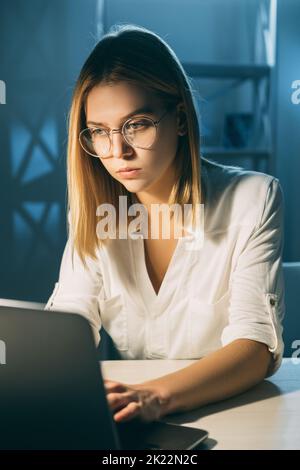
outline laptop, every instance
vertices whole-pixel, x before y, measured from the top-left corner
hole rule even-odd
[[[65,449],[70,450],[121,450],[156,449],[179,450],[196,449],[209,434],[204,430],[158,421],[146,423],[136,418],[130,421],[116,423],[107,401],[101,370],[101,364],[98,360],[91,328],[88,321],[79,314],[0,305],[0,449],[53,450]]]

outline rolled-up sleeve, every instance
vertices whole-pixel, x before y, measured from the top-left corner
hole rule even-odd
[[[55,283],[54,289],[44,308],[46,310],[53,310],[65,312],[78,313],[87,319],[91,325],[96,347],[99,343],[100,337],[101,320],[98,305],[98,297],[103,285],[101,271],[100,267],[96,261],[90,258],[86,258],[87,267],[84,266],[75,249],[73,254],[71,237],[69,237],[65,247],[61,262],[58,282]]]
[[[274,374],[281,364],[284,346],[282,336],[282,321],[285,313],[284,284],[282,266],[284,197],[278,178],[272,178],[266,185],[266,195],[263,209],[252,233],[239,256],[231,277],[231,293],[229,309],[229,321],[222,333],[222,344],[225,345],[237,339],[244,338],[255,340],[266,344],[273,355],[273,360],[266,376]]]

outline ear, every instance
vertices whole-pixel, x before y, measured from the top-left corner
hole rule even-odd
[[[176,106],[177,118],[177,131],[178,135],[182,136],[186,134],[187,132],[187,128],[186,115],[184,106],[182,102],[181,102]]]

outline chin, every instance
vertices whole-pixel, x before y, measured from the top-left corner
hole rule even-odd
[[[149,185],[150,184],[139,180],[129,180],[125,182],[123,180],[122,182],[123,186],[130,192],[136,193],[137,192],[145,191]]]

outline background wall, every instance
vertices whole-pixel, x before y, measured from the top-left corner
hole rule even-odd
[[[57,277],[62,253],[66,239],[65,209],[66,205],[66,187],[65,166],[67,115],[73,87],[81,66],[95,42],[96,20],[96,0],[0,0],[0,79],[6,82],[6,105],[0,105],[0,186],[1,190],[0,207],[0,258],[0,297],[28,300],[45,301],[52,290]]]
[[[291,86],[292,82],[300,79],[300,0],[280,0],[279,5],[277,71],[276,108],[276,138],[277,172],[284,190],[286,203],[286,215],[285,220],[286,230],[285,234],[284,259],[288,261],[300,261],[300,138],[300,104],[296,105],[292,103],[291,98],[292,91]]]
[[[143,0],[142,4],[136,0],[110,0],[102,12],[102,2],[95,0],[0,0],[0,79],[5,81],[7,88],[6,105],[0,105],[0,224],[0,297],[39,301],[44,302],[49,296],[57,279],[61,257],[66,239],[65,211],[66,203],[65,161],[66,143],[66,122],[72,90],[81,66],[103,29],[116,22],[131,22],[143,25],[158,32],[174,49],[181,60],[228,63],[248,63],[254,60],[255,14],[259,0]],[[300,0],[279,0],[277,65],[275,70],[274,115],[276,123],[274,144],[276,149],[276,163],[273,174],[281,180],[286,200],[286,216],[284,261],[300,261],[300,212],[298,208],[300,197],[300,107],[291,103],[291,82],[300,78]],[[221,117],[225,110],[236,110],[251,105],[251,90],[247,84],[237,91],[223,98],[215,106],[207,107],[206,98],[215,91],[215,83],[203,81],[199,88],[203,141],[213,143],[218,137]]]

